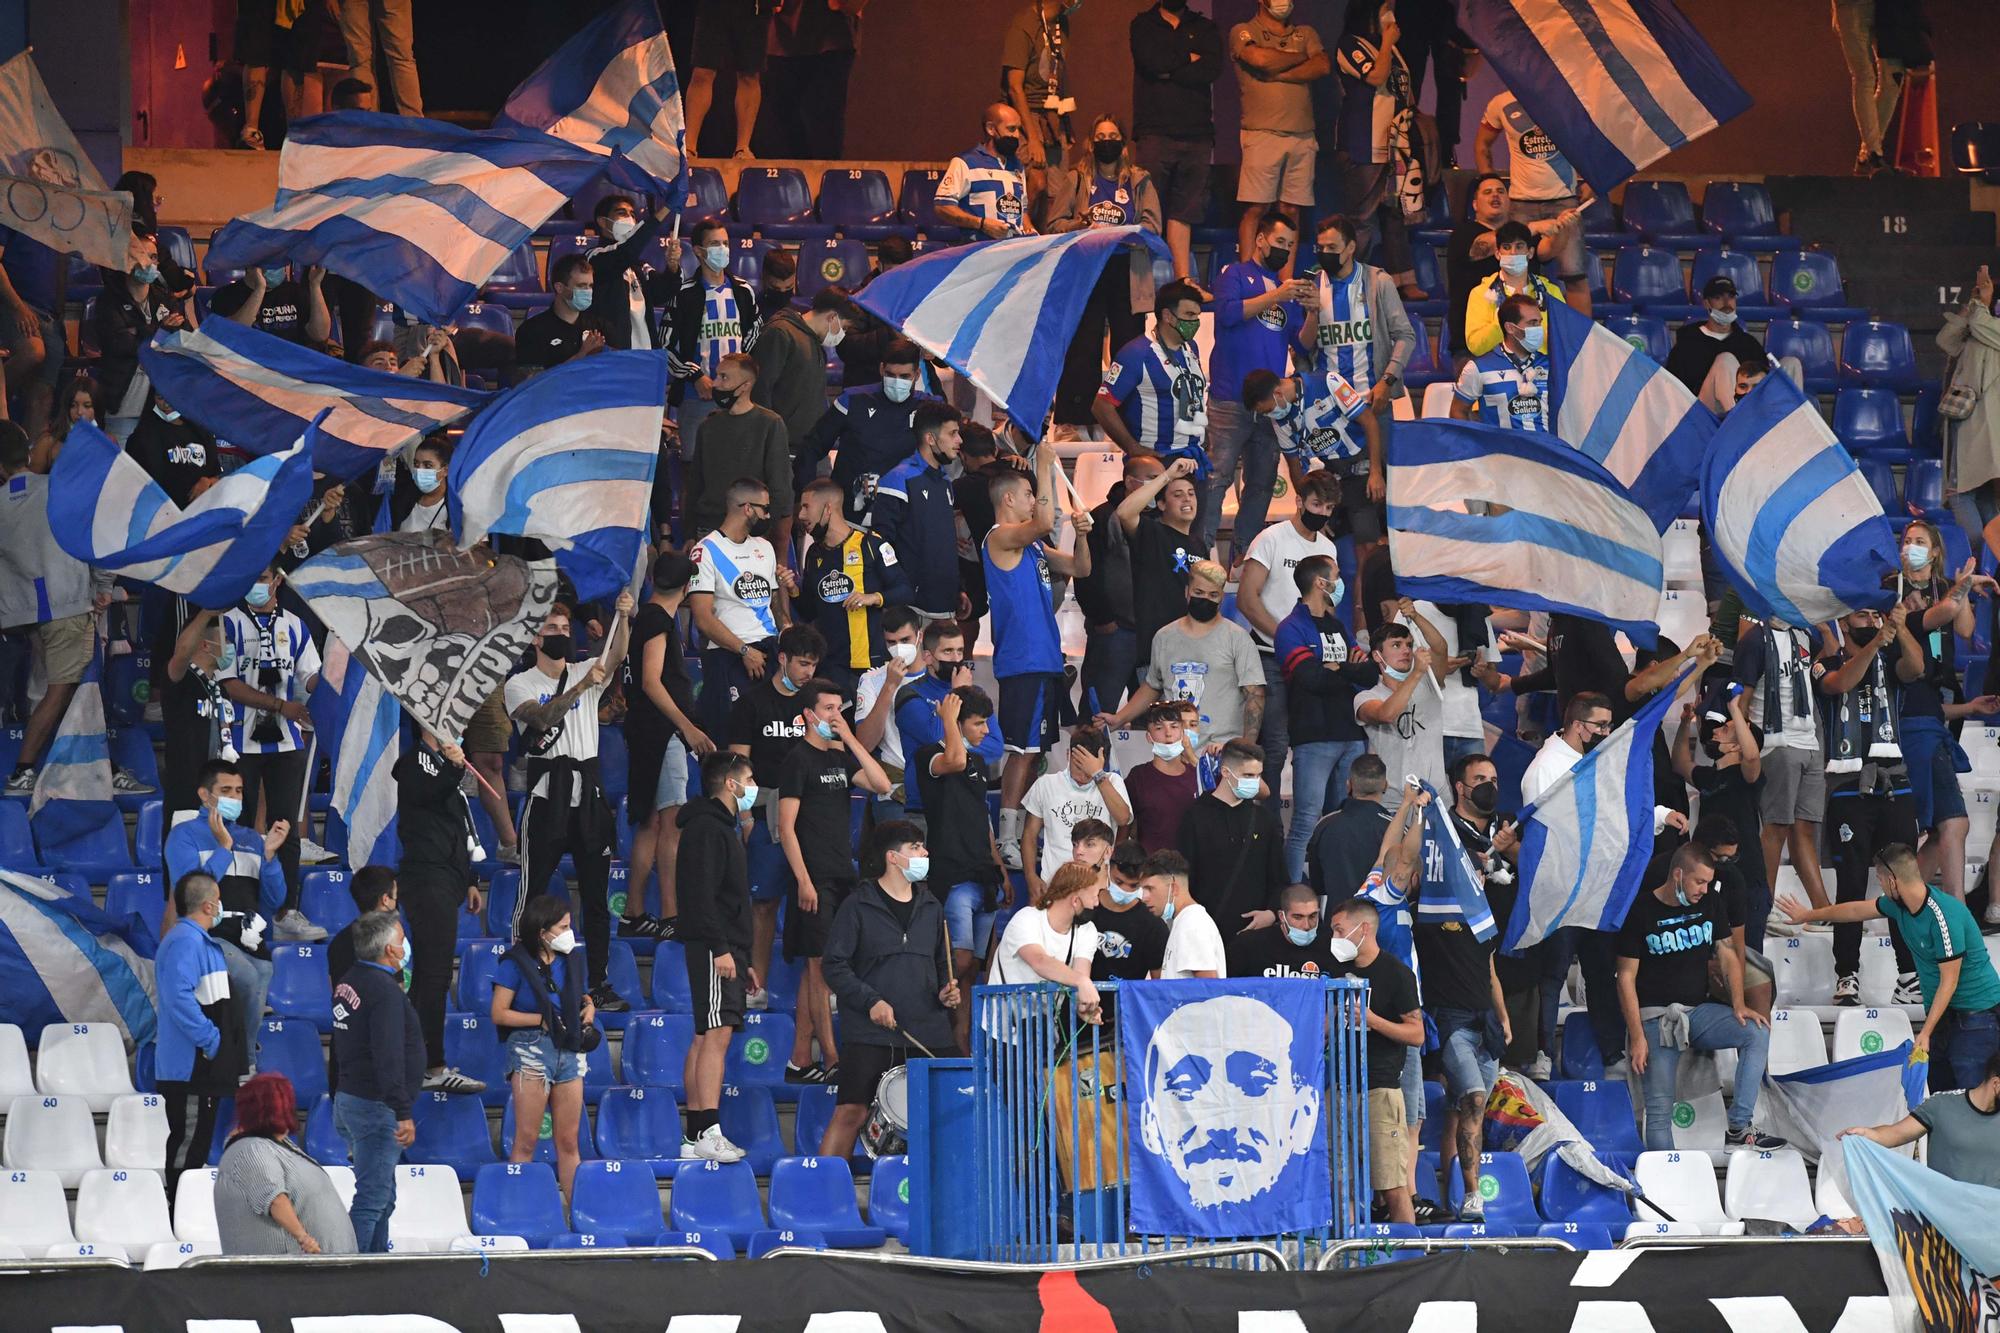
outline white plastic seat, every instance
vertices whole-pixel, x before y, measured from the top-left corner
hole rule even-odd
[[[390,1238],[392,1243],[404,1240],[430,1242],[430,1248],[440,1247],[459,1237],[472,1234],[467,1223],[464,1201],[456,1172],[450,1166],[428,1165],[398,1165],[395,1177],[395,1208],[390,1217]]]
[[[1449,381],[1439,381],[1426,386],[1423,395],[1421,413],[1421,418],[1445,418],[1450,416],[1451,403],[1454,391],[1454,384]]]
[[[156,1243],[147,1250],[144,1265],[146,1271],[178,1268],[192,1258],[207,1255],[221,1255],[220,1243],[209,1241],[182,1241]]]
[[[0,1261],[21,1261],[29,1258],[28,1252],[18,1245],[0,1243]]]
[[[526,1252],[530,1247],[526,1239],[520,1236],[498,1235],[467,1235],[452,1239],[447,1247],[449,1252],[476,1252],[481,1251]]]
[[[1746,1228],[1742,1222],[1728,1222],[1706,1227],[1684,1222],[1636,1221],[1626,1225],[1622,1239],[1629,1240],[1643,1237],[1662,1236],[1699,1238],[1705,1236],[1737,1236],[1745,1234]]]
[[[1913,1037],[1912,1026],[1906,1013],[1900,1008],[1869,1008],[1843,1009],[1836,1018],[1832,1047],[1832,1060],[1836,1062],[1893,1049]]]
[[[1700,1154],[1724,1148],[1727,1128],[1727,1112],[1719,1087],[1693,1089],[1684,1072],[1673,1112],[1673,1137],[1676,1150]],[[1685,1056],[1682,1069],[1688,1068]]]
[[[170,1219],[163,1181],[160,1173],[143,1170],[114,1170],[106,1168],[86,1173],[79,1189],[76,1204],[76,1234],[79,1241],[112,1243],[141,1254],[152,1244],[177,1240]]]
[[[1716,1228],[1731,1220],[1724,1211],[1717,1189],[1713,1167],[1705,1152],[1649,1151],[1639,1154],[1633,1175],[1646,1199],[1636,1201],[1641,1220],[1663,1220],[1667,1217],[1700,1227],[1704,1234],[1717,1234]],[[1647,1207],[1647,1199],[1659,1204],[1657,1209]]]
[[[72,1242],[74,1238],[62,1182],[56,1172],[42,1170],[0,1171],[0,1240],[38,1254],[51,1245]]]
[[[1859,980],[1861,993],[1861,1003],[1865,1006],[1887,1007],[1891,1005],[1898,972],[1893,941],[1887,933],[1864,935],[1860,952]]]
[[[1097,446],[1077,455],[1072,474],[1072,483],[1079,501],[1087,508],[1093,508],[1107,497],[1111,488],[1123,477],[1124,453],[1115,447]]]
[[[350,1166],[328,1165],[323,1168],[331,1180],[343,1209],[351,1209],[356,1183],[354,1171]]]
[[[1772,1075],[1784,1075],[1818,1067],[1827,1063],[1825,1043],[1819,1019],[1809,1011],[1774,1008],[1770,1016],[1771,1020],[1767,1072]]]
[[[165,1166],[165,1147],[169,1131],[163,1100],[156,1094],[138,1093],[117,1099],[110,1108],[105,1135],[104,1157],[106,1167],[163,1170]]]
[[[1803,1157],[1796,1149],[1786,1148],[1772,1151],[1742,1150],[1730,1152],[1725,1184],[1725,1210],[1731,1218],[1741,1221],[1764,1220],[1782,1222],[1803,1232],[1820,1214],[1814,1204],[1811,1186]]]
[[[1814,1205],[1816,1212],[1834,1220],[1842,1220],[1858,1216],[1857,1211],[1846,1198],[1835,1178],[1835,1173],[1828,1169],[1823,1159],[1816,1179],[1814,1195]]]
[[[42,1029],[37,1062],[38,1090],[46,1094],[84,1096],[93,1112],[106,1113],[117,1098],[135,1093],[122,1034],[112,1024],[53,1024]]]
[[[76,1188],[87,1172],[103,1167],[94,1125],[88,1105],[82,1097],[38,1096],[15,1097],[10,1106],[0,1155],[8,1168],[57,1171],[65,1189]]]
[[[179,1180],[173,1205],[173,1231],[178,1240],[219,1242],[219,1231],[216,1219],[213,1196],[219,1172],[217,1168],[210,1167],[184,1171]]]
[[[399,1240],[392,1238],[388,1243],[388,1251],[394,1253],[432,1253],[439,1252],[445,1248],[446,1242],[437,1242],[416,1238],[406,1238]]]
[[[50,1246],[44,1256],[49,1259],[88,1258],[112,1261],[130,1267],[130,1254],[125,1247],[117,1243],[97,1241],[93,1242],[70,1242]]]
[[[36,1091],[23,1031],[17,1024],[0,1024],[0,1103],[7,1103],[17,1096],[31,1095]]]
[[[1698,522],[1676,518],[1662,536],[1664,574],[1667,586],[1677,588],[1701,588],[1703,583]]]
[[[1821,931],[1803,931],[1798,935],[1767,942],[1767,952],[1775,971],[1775,1004],[1794,1007],[1828,1006],[1832,1003],[1834,980],[1831,933]],[[1803,902],[1804,895],[1801,889],[1796,895]]]

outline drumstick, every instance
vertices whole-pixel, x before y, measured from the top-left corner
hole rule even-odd
[[[905,1030],[899,1027],[898,1034],[902,1036],[913,1045],[917,1047],[926,1057],[936,1059],[935,1054],[912,1036]]]

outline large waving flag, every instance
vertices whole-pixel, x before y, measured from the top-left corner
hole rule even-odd
[[[493,399],[493,393],[368,369],[226,319],[213,319],[199,329],[161,330],[140,353],[141,365],[165,398],[207,429],[254,455],[278,451],[296,441],[323,412],[312,458],[312,468],[346,482],[355,480],[392,453],[410,446],[425,435],[459,421]]]
[[[1906,1040],[1898,1046],[1782,1075],[1767,1074],[1755,1111],[1755,1128],[1786,1140],[1808,1160],[1834,1172],[1845,1190],[1840,1151],[1834,1145],[1840,1133],[1851,1126],[1885,1124],[1900,1120],[1925,1097],[1928,1061],[1913,1061],[1914,1041]],[[1773,1021],[1818,1022],[1809,1010],[1795,1009],[1782,1019],[1774,1015]]]
[[[133,208],[130,193],[111,191],[54,104],[29,51],[23,51],[0,66],[0,223],[58,251],[77,253],[91,263],[122,272],[127,267]]]
[[[139,463],[93,425],[85,421],[74,426],[51,474],[50,525],[61,548],[80,561],[168,589],[210,610],[233,606],[266,569],[286,537],[312,503],[312,427],[289,449],[259,458],[221,478],[181,511]]]
[[[857,302],[952,367],[1007,408],[1010,418],[1032,434],[1038,433],[1051,404],[1069,340],[1106,261],[1122,247],[1145,248],[1135,262],[1149,267],[1152,257],[1167,257],[1164,240],[1139,226],[1117,226],[1042,236],[1024,236],[938,250],[885,272],[856,294]]]
[[[1415,909],[1418,921],[1432,924],[1447,920],[1463,921],[1481,943],[1492,938],[1497,929],[1484,889],[1443,800],[1427,781],[1422,788],[1433,797],[1424,807],[1423,886]]]
[[[93,638],[92,657],[44,758],[28,808],[36,839],[48,865],[65,864],[62,848],[71,841],[99,829],[117,814],[101,684],[102,646]]]
[[[1466,0],[1459,21],[1541,129],[1601,193],[1748,108],[1752,100],[1669,0]]]
[[[1565,925],[1610,931],[1620,926],[1639,888],[1654,845],[1654,738],[1684,684],[1696,668],[1691,665],[1547,790],[1541,799],[1521,812],[1520,887],[1502,946],[1510,955],[1528,949]]]
[[[2000,1230],[1992,1222],[2000,1212],[2000,1190],[1948,1177],[1856,1134],[1841,1140],[1848,1184],[1847,1196],[1862,1219],[1883,1275],[1896,1333],[1940,1333],[1991,1329],[2000,1297],[1994,1278],[2000,1274]]]
[[[681,183],[686,169],[681,95],[669,45],[654,0],[625,0],[589,23],[513,91],[496,123],[541,131],[591,151],[633,163],[643,174],[635,189],[654,183],[671,191]]]
[[[651,492],[658,460],[668,372],[664,353],[657,351],[623,351],[572,360],[504,394],[471,425],[458,445],[448,479],[452,528],[467,547],[493,533],[535,538],[555,549],[557,563],[585,600],[614,596],[629,585],[649,524]]]
[[[1736,405],[1716,433],[1701,476],[1702,522],[1723,569],[1755,615],[1801,626],[1825,623],[1862,607],[1886,607],[1894,598],[1881,579],[1897,567],[1896,535],[1873,490],[1820,413],[1785,374],[1771,374]]]
[[[1716,428],[1716,417],[1675,377],[1627,341],[1560,302],[1551,302],[1546,313],[1549,329],[1550,395],[1557,407],[1556,434],[1606,468],[1626,489],[1662,532],[1685,511],[1696,488],[1703,455]]]
[[[1607,622],[1648,645],[1654,640],[1663,578],[1661,538],[1648,516],[1604,467],[1549,434],[1463,421],[1429,420],[1402,424],[1389,436],[1387,488],[1389,539],[1398,591],[1440,603],[1470,602],[1581,615]],[[1506,513],[1476,515],[1465,512],[1467,500],[1512,506]]]
[[[230,222],[208,247],[210,266],[246,266],[283,262],[323,265],[432,324],[446,325],[496,269],[605,165],[600,155],[544,134],[516,128],[474,132],[440,122],[386,114],[348,111],[308,118],[291,126],[279,163],[279,191],[272,209]]]
[[[0,1012],[35,1040],[45,1026],[68,1023],[113,1023],[133,1046],[152,1040],[156,1036],[155,938],[138,915],[117,918],[39,877],[0,869]]]
[[[319,743],[332,766],[331,808],[347,829],[346,864],[357,867],[370,864],[397,865],[401,857],[397,831],[397,787],[392,771],[403,749],[400,705],[376,676],[362,667],[338,638],[328,638],[320,680],[308,703]]]

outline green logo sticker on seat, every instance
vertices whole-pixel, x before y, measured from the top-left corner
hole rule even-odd
[[[1792,285],[1797,293],[1804,294],[1811,292],[1815,285],[1815,280],[1811,270],[1801,268],[1793,274]]]
[[[621,916],[625,914],[627,895],[622,892],[609,894],[610,911],[614,914]]]
[[[1675,1128],[1686,1129],[1692,1127],[1696,1118],[1695,1110],[1689,1102],[1681,1101],[1675,1103],[1672,1115],[1672,1120]]]
[[[1482,1200],[1491,1201],[1500,1194],[1500,1184],[1496,1177],[1489,1175],[1481,1175],[1478,1182],[1478,1192]]]
[[[553,1126],[552,1112],[545,1110],[542,1115],[539,1130],[538,1137],[545,1140],[552,1138]]]
[[[751,1038],[744,1045],[744,1057],[748,1063],[761,1066],[767,1063],[770,1058],[770,1047],[768,1042],[761,1038]]]
[[[1645,338],[1641,336],[1629,336],[1624,340],[1635,350],[1643,353],[1648,351],[1648,347]]]
[[[910,1198],[910,1180],[906,1177],[897,1184],[897,1196],[900,1202],[907,1204]]]
[[[1879,1053],[1883,1048],[1884,1043],[1882,1035],[1878,1031],[1870,1030],[1862,1034],[1860,1044],[1863,1053],[1871,1055]]]

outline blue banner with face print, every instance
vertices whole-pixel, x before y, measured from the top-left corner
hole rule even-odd
[[[1132,1165],[1130,1231],[1141,1234],[1216,1238],[1267,1237],[1325,1227],[1332,1222],[1333,1207],[1324,1117],[1327,993],[1323,985],[1292,979],[1154,981],[1123,987],[1117,1007],[1128,1109]]]

